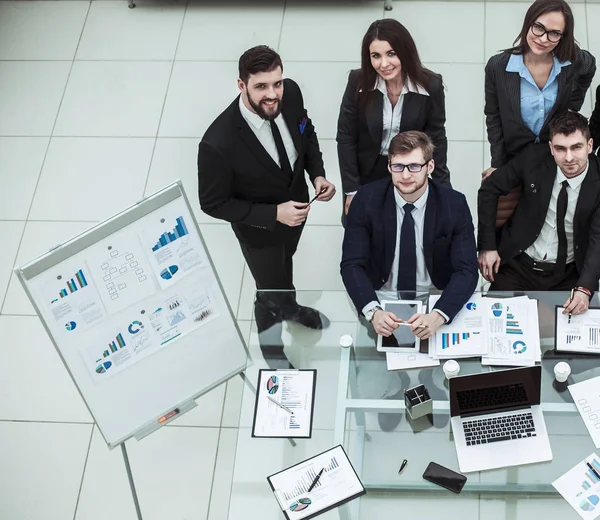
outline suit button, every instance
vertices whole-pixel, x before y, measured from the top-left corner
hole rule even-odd
[[[575,249],[579,249],[579,246],[575,246]]]

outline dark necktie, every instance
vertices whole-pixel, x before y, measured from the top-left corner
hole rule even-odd
[[[403,208],[404,210],[404,216],[401,228],[399,251],[398,280],[397,290],[404,294],[407,291],[416,292],[416,273],[417,269],[416,252],[415,223],[412,215],[415,205],[406,203]]]
[[[279,130],[277,125],[274,120],[270,120],[270,126],[277,150],[279,158],[279,161],[282,171],[292,177],[292,171],[287,153]]]
[[[565,219],[568,203],[567,189],[568,183],[566,180],[561,183],[562,186],[557,199],[556,221],[558,237],[558,250],[556,263],[554,273],[556,277],[563,277],[565,273],[568,246],[565,225]]]

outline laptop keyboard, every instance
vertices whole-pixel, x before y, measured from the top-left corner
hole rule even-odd
[[[535,428],[531,411],[527,412],[508,416],[474,420],[462,422],[467,446],[476,445],[536,436]]]

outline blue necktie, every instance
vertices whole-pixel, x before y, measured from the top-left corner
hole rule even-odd
[[[402,292],[411,291],[416,291],[416,273],[417,269],[416,260],[416,249],[415,226],[414,220],[412,212],[416,206],[408,203],[403,206],[404,212],[404,216],[401,228],[399,251],[398,280],[397,290]]]

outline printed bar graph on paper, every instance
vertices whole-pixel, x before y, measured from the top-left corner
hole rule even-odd
[[[591,463],[595,470],[600,473],[600,462],[596,459],[594,458]]]
[[[506,328],[506,334],[523,334],[523,330],[520,328],[518,320],[517,321],[512,313],[507,312],[506,317],[507,317]]]
[[[184,220],[182,216],[181,216],[176,219],[176,224],[172,232],[166,232],[162,234],[159,238],[157,243],[152,247],[152,251],[156,251],[161,248],[174,241],[184,236],[189,234],[187,227]]]
[[[587,473],[586,471],[586,475],[593,483],[600,482],[600,480],[592,471],[588,471]]]
[[[583,481],[582,483],[582,487],[584,490],[584,491],[591,488],[591,486],[588,481]]]
[[[596,327],[592,327],[588,329],[588,341],[589,345],[594,346],[598,346],[600,343],[600,329]]]
[[[446,349],[451,346],[460,345],[461,340],[465,341],[472,337],[475,333],[464,332],[460,333],[442,333],[442,349]]]
[[[581,339],[581,335],[567,334],[566,337],[566,343],[569,344],[573,343],[574,342],[579,342]]]

